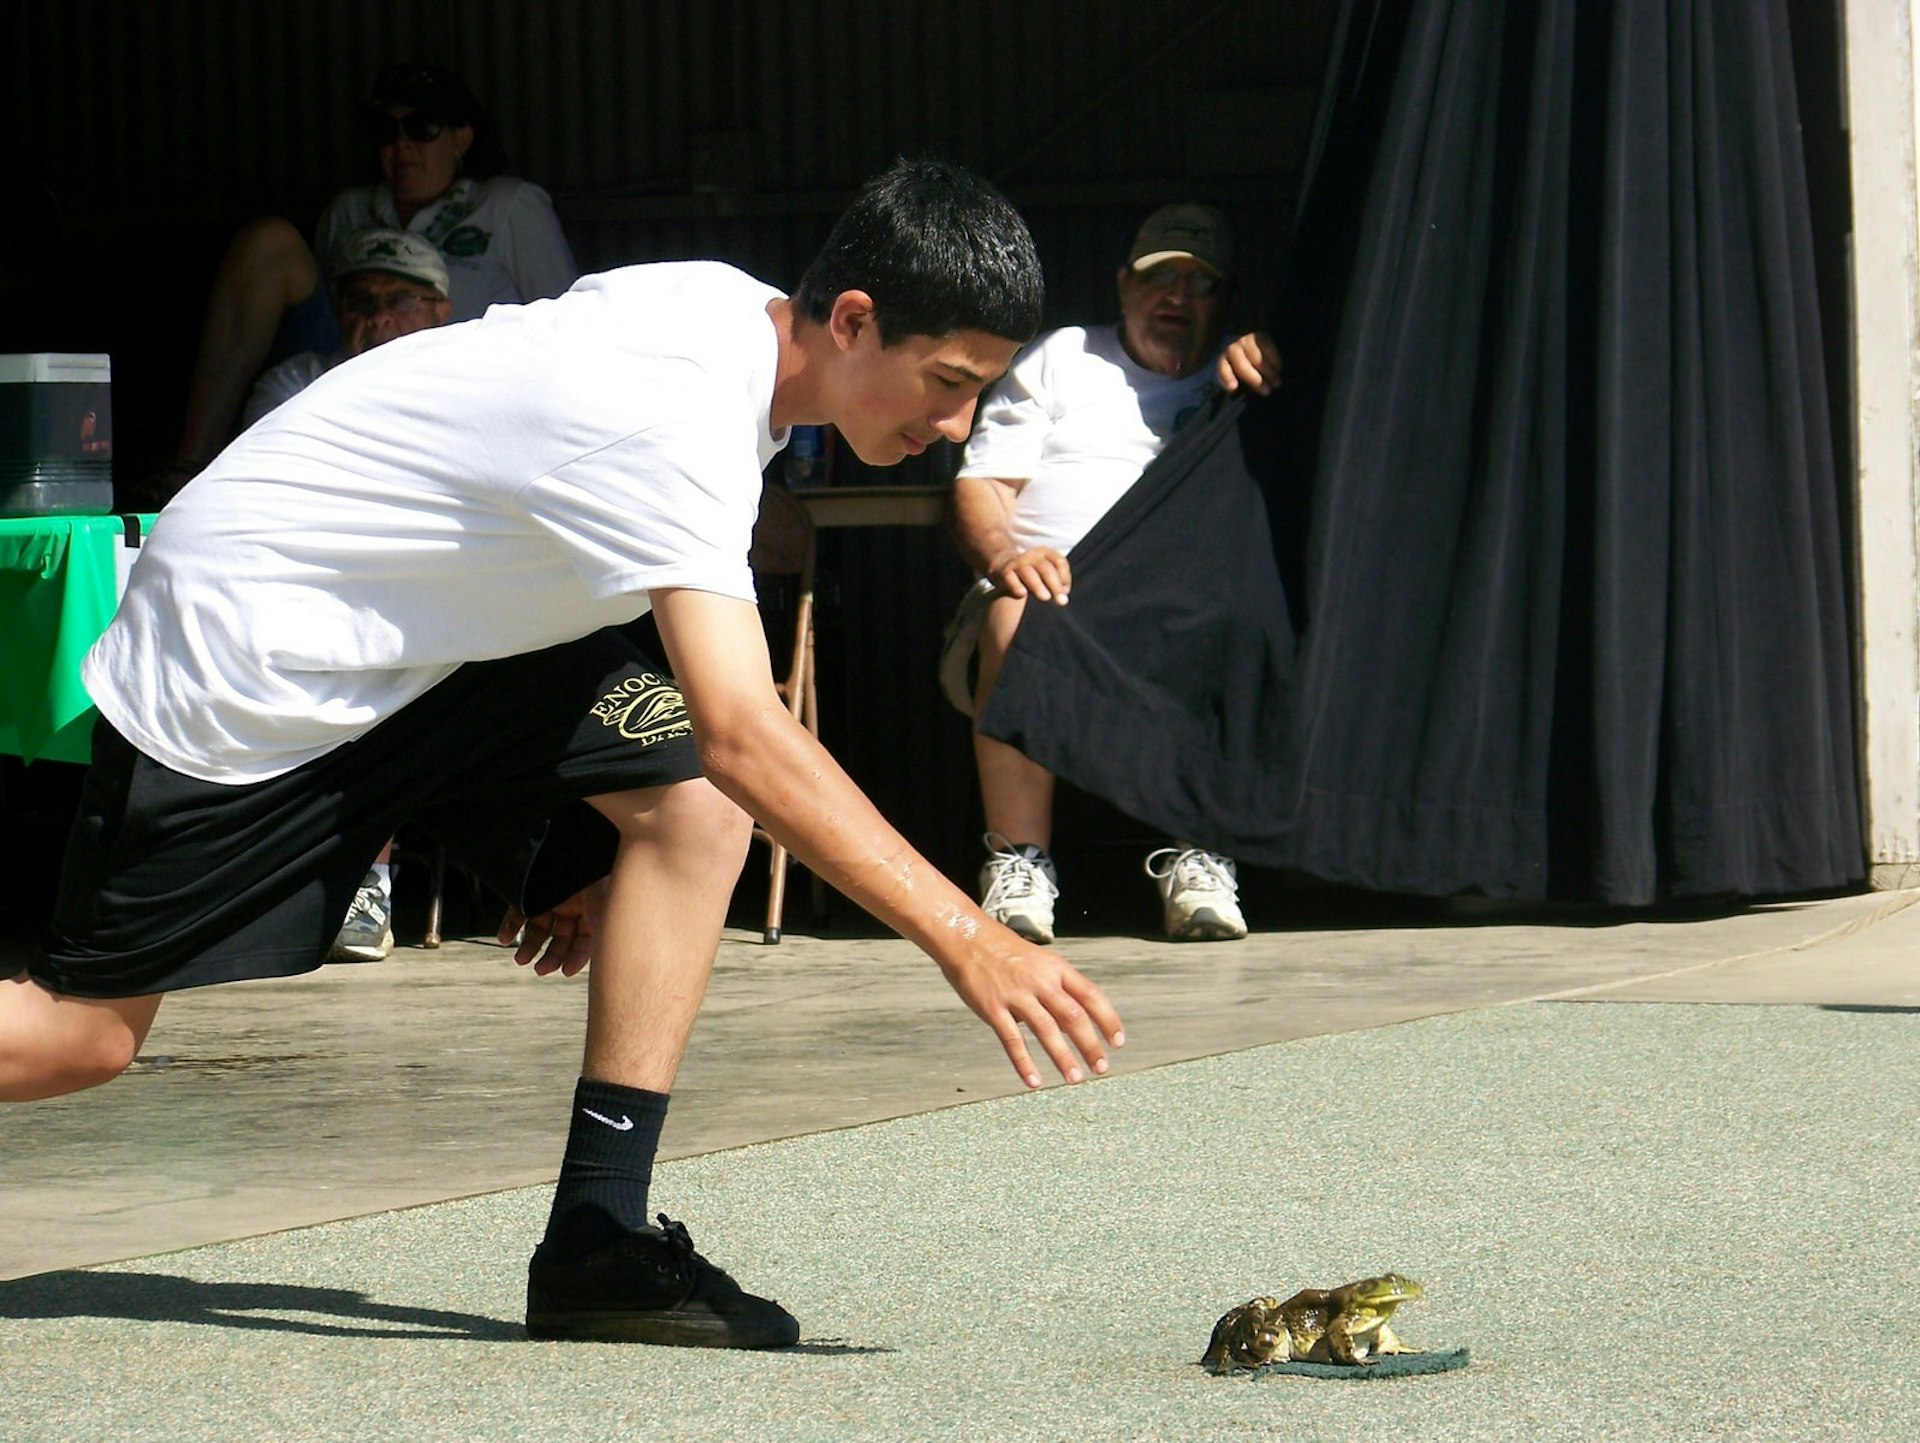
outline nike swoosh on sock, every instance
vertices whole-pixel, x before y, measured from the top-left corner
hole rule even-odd
[[[585,1114],[606,1125],[620,1131],[631,1131],[635,1124],[630,1116],[624,1115],[618,1121],[587,1108],[581,1108]]]

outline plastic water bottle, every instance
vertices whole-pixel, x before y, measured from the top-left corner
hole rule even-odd
[[[789,489],[802,489],[825,484],[827,477],[823,427],[818,425],[796,425],[791,428],[790,438],[784,454],[784,477]]]

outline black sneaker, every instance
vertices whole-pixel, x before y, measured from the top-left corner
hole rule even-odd
[[[744,1292],[730,1276],[697,1253],[685,1226],[660,1214],[660,1230],[644,1227],[568,1263],[547,1262],[537,1250],[529,1264],[527,1330],[531,1338],[645,1343],[674,1346],[753,1348],[787,1347],[799,1341],[798,1321],[775,1302]]]

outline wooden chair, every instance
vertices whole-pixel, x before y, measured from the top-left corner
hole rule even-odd
[[[765,484],[750,555],[752,569],[759,575],[794,579],[793,632],[787,673],[776,685],[791,714],[817,737],[818,723],[813,620],[816,546],[814,525],[805,505],[782,485]],[[770,847],[768,902],[762,940],[771,946],[780,942],[790,853],[757,824],[753,836]],[[813,881],[813,903],[816,916],[824,911],[824,887],[816,877]]]

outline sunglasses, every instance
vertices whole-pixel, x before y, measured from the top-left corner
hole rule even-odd
[[[416,111],[397,117],[377,111],[369,115],[367,123],[369,136],[377,147],[396,144],[402,137],[415,143],[423,144],[438,139],[448,127],[444,120]]]

